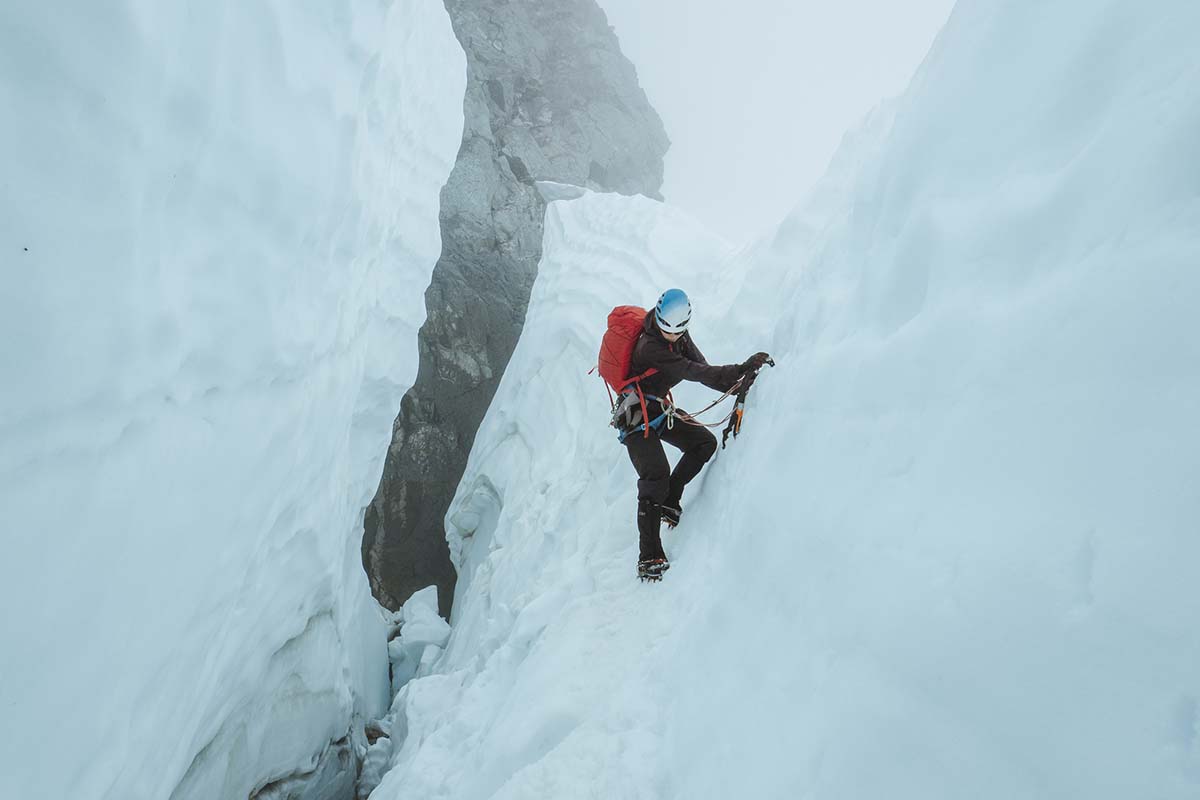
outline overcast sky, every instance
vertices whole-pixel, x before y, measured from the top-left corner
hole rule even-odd
[[[948,15],[954,0],[735,0],[599,0],[673,142],[666,161],[665,197],[735,241],[744,240],[785,216],[822,173],[844,132],[855,125],[878,101],[902,92]]]

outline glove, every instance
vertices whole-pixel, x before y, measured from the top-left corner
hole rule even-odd
[[[745,361],[741,366],[741,370],[743,374],[753,372],[759,369],[768,362],[771,361],[771,357],[765,352],[758,352]]]

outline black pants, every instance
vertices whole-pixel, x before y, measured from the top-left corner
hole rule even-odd
[[[652,430],[647,438],[640,431],[629,434],[624,442],[638,477],[638,523],[641,560],[665,557],[660,538],[661,504],[678,506],[685,486],[695,477],[717,449],[716,437],[704,427],[676,422],[673,428],[668,429],[664,423],[657,433]],[[662,445],[664,441],[681,450],[683,454],[672,472]]]

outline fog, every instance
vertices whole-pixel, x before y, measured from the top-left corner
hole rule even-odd
[[[913,0],[904,4],[883,0],[847,0],[834,4],[809,0],[742,0],[736,4],[709,0],[600,0],[653,105],[662,117],[673,144],[667,157],[664,193],[669,201],[686,209],[718,233],[737,240],[744,240],[781,219],[823,172],[843,134],[880,101],[903,90],[950,12],[954,0]]]

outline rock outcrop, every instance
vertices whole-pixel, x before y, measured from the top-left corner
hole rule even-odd
[[[519,337],[541,253],[545,203],[534,181],[552,181],[602,190],[659,197],[668,139],[603,13],[593,0],[444,0],[458,39],[466,52],[468,68],[463,139],[456,163],[441,196],[442,251],[426,293],[427,320],[419,332],[419,368],[416,382],[403,399],[379,488],[364,518],[363,560],[374,595],[385,607],[395,610],[416,590],[436,583],[442,613],[448,617],[456,578],[445,541],[443,517],[457,487],[478,428]]]

